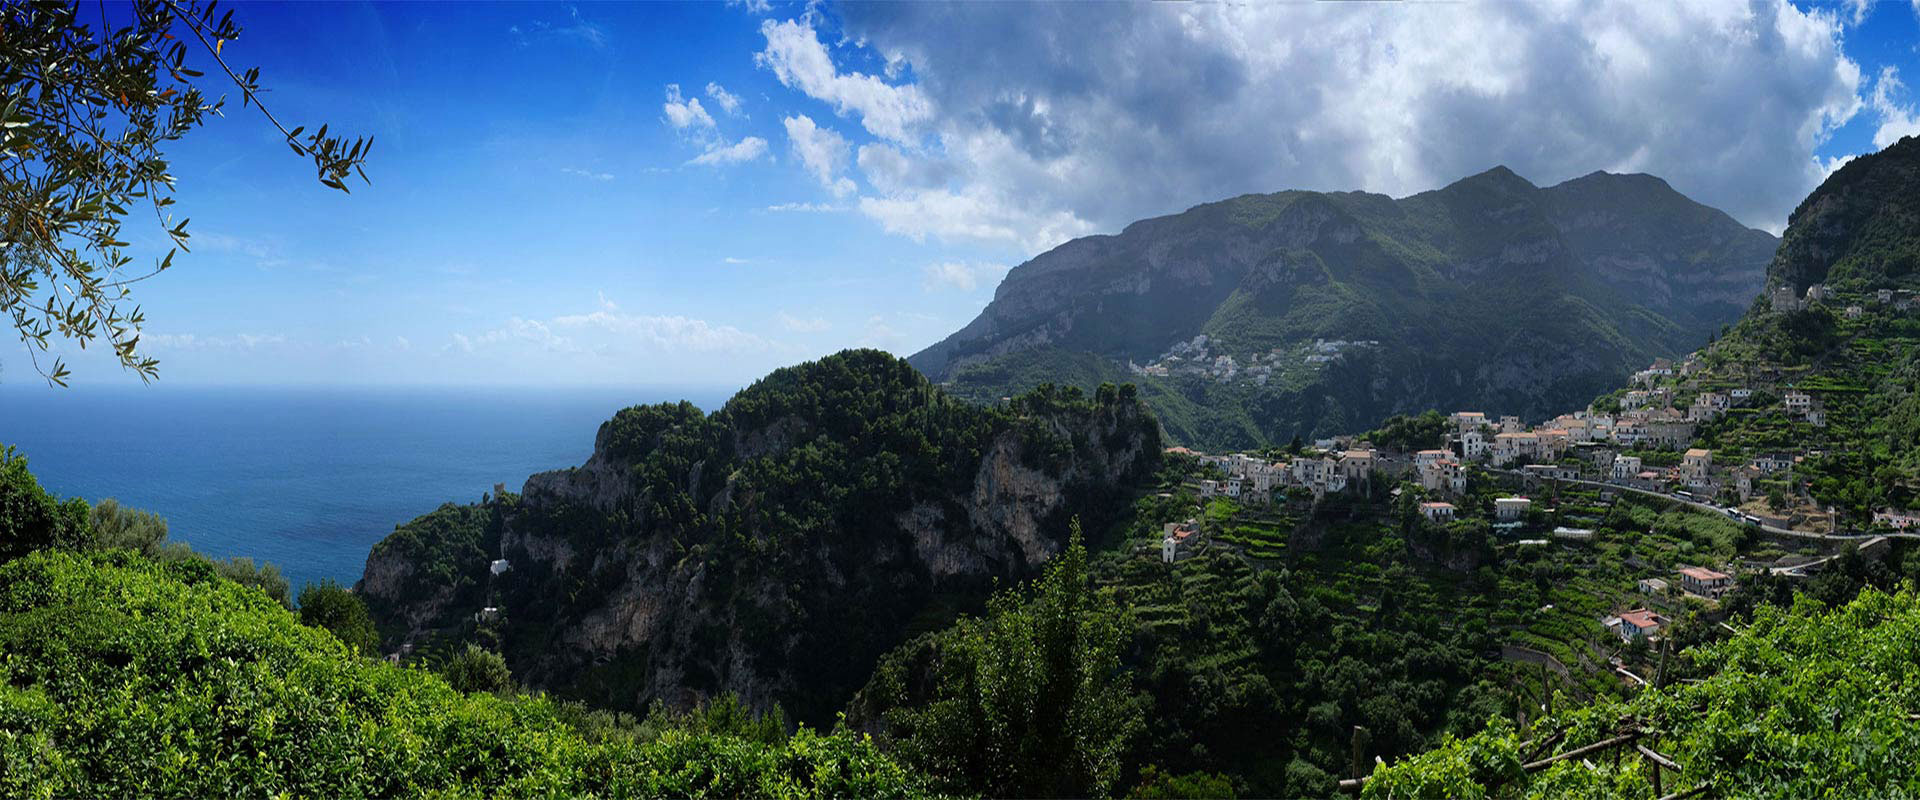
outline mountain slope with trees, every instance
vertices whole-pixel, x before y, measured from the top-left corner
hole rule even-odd
[[[731,691],[758,709],[781,705],[803,721],[830,722],[886,650],[983,602],[997,580],[1024,578],[1062,547],[1070,508],[1099,525],[1125,509],[1129,485],[1152,475],[1162,454],[1157,425],[1127,387],[1104,386],[1092,393],[1045,387],[990,407],[956,400],[932,385],[904,361],[877,351],[851,351],[772,373],[709,415],[685,403],[628,408],[600,428],[593,457],[580,468],[531,476],[522,491],[472,507],[449,506],[406,525],[374,548],[358,588],[391,646],[477,641],[499,651],[522,681],[612,708],[639,710],[658,700],[677,707]],[[494,559],[506,561],[504,573],[490,574]]]
[[[1750,390],[1755,397],[1699,428],[1693,445],[1713,450],[1717,462],[1733,464],[1767,452],[1797,455],[1793,484],[1778,489],[1788,503],[1837,509],[1846,524],[1866,526],[1876,510],[1920,508],[1920,351],[1920,228],[1920,138],[1907,137],[1879,152],[1857,157],[1832,175],[1797,207],[1767,274],[1767,290],[1726,334],[1700,351],[1698,372],[1661,379],[1677,407],[1692,405],[1702,394]],[[1821,415],[1818,420],[1786,409],[1781,401],[1790,393],[1805,393]],[[1771,296],[1776,290],[1792,295],[1793,305],[1775,308]],[[1808,289],[1819,285],[1825,295],[1808,300]]]
[[[1459,406],[1540,418],[1586,401],[1656,356],[1684,353],[1739,316],[1761,284],[1763,266],[1778,241],[1684,197],[1654,176],[1596,173],[1543,189],[1500,167],[1437,190],[1399,199],[1357,192],[1248,195],[1129,225],[1121,234],[1074,239],[1013,269],[978,319],[909,360],[957,394],[986,401],[1046,382],[1093,386],[1104,381],[1135,381],[1174,439],[1201,447],[1240,447],[1288,441],[1292,436],[1362,431],[1392,414]],[[1233,359],[1233,374],[1222,378],[1223,356]]]

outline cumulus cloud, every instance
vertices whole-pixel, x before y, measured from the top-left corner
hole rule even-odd
[[[509,319],[503,326],[472,336],[454,332],[452,347],[466,353],[472,353],[487,346],[504,343],[517,343],[530,344],[542,350],[560,353],[569,353],[578,351],[571,339],[555,333],[547,323],[515,316]]]
[[[1600,170],[1654,173],[1701,202],[1724,209],[1749,225],[1776,229],[1831,165],[1813,155],[1837,127],[1864,110],[1861,70],[1840,49],[1847,19],[1831,11],[1803,11],[1786,2],[1654,4],[1614,0],[1596,3],[1408,4],[864,4],[841,7],[842,30],[822,36],[817,15],[761,23],[766,45],[755,59],[787,86],[828,104],[879,140],[860,147],[854,163],[872,190],[857,206],[890,232],[911,237],[996,242],[1030,249],[1236,194],[1297,188],[1411,194],[1502,164],[1543,185]],[[885,61],[885,76],[843,66],[863,57]]]
[[[1009,268],[1005,265],[946,262],[928,265],[923,272],[923,288],[929,291],[948,289],[971,291],[983,285],[992,285],[1005,275]]]
[[[837,197],[843,197],[854,192],[856,187],[851,180],[840,176],[850,159],[851,147],[846,139],[830,129],[820,127],[807,115],[796,115],[785,118],[783,122],[794,153],[814,176]]]
[[[764,139],[749,136],[735,143],[730,144],[720,141],[713,144],[703,153],[687,163],[698,165],[721,165],[741,163],[756,160],[764,156],[768,151],[768,144]]]
[[[841,115],[857,115],[864,127],[875,136],[904,141],[911,139],[910,130],[933,116],[933,106],[919,87],[911,84],[893,85],[882,77],[858,72],[840,72],[814,29],[810,17],[799,20],[764,20],[761,30],[767,41],[766,48],[756,55],[756,62],[772,71],[783,85],[830,104]]]
[[[676,129],[710,129],[716,126],[715,120],[703,107],[698,98],[689,98],[683,97],[679,84],[667,84],[666,89],[666,101],[662,106],[670,125]]]
[[[1905,100],[1907,89],[1894,66],[1889,65],[1883,68],[1875,83],[1868,105],[1877,113],[1880,122],[1873,139],[1875,148],[1884,148],[1899,141],[1903,136],[1920,135],[1920,114],[1912,103]],[[1915,11],[1920,14],[1920,6]]]
[[[722,110],[731,115],[739,113],[742,104],[739,97],[729,92],[721,85],[716,82],[709,82],[705,88],[707,96],[717,104]]]

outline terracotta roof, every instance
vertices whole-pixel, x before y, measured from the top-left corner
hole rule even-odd
[[[1454,509],[1454,505],[1444,502],[1425,502],[1420,504],[1422,509]]]
[[[1696,567],[1688,567],[1680,570],[1681,574],[1695,579],[1701,581],[1708,581],[1723,580],[1730,577],[1717,571]]]
[[[1641,609],[1622,613],[1619,617],[1624,621],[1630,623],[1641,630],[1654,629],[1660,627],[1661,621],[1658,615],[1649,610]]]

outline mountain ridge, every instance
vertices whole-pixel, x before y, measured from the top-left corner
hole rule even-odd
[[[1432,407],[1485,406],[1489,412],[1542,416],[1597,394],[1652,358],[1689,351],[1742,313],[1763,283],[1762,268],[1777,240],[1683,196],[1658,177],[1597,172],[1541,189],[1506,167],[1495,167],[1437,189],[1398,199],[1371,193],[1290,191],[1244,195],[1129,224],[1119,233],[1073,239],[1010,270],[987,307],[958,332],[908,358],[915,367],[959,395],[987,401],[1048,381],[1089,387],[1116,379],[1136,382],[1175,440],[1204,447],[1248,447],[1366,427],[1389,415]],[[1214,362],[1196,370],[1195,355]]]

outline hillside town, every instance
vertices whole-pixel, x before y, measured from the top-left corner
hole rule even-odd
[[[1870,534],[1920,532],[1920,512],[1893,508],[1876,509],[1867,530],[1842,530],[1836,514],[1813,506],[1796,471],[1824,452],[1831,386],[1799,381],[1787,370],[1714,365],[1710,347],[1676,359],[1659,358],[1631,376],[1630,385],[1582,409],[1529,425],[1519,417],[1468,410],[1424,417],[1440,427],[1426,447],[1401,450],[1369,440],[1376,435],[1340,436],[1263,452],[1203,453],[1179,446],[1168,450],[1201,466],[1188,483],[1202,510],[1228,505],[1271,520],[1341,495],[1357,502],[1384,492],[1434,529],[1481,523],[1503,545],[1518,548],[1593,542],[1592,522],[1554,507],[1565,491],[1579,489],[1606,505],[1627,493],[1793,540],[1829,542],[1851,536],[1862,554],[1883,549],[1887,540]],[[1738,575],[1760,572],[1803,580],[1834,556],[1801,552],[1755,561],[1744,557],[1719,563],[1642,564],[1598,622],[1623,645],[1658,644],[1678,613],[1715,607],[1741,584]],[[1917,308],[1912,291],[1884,291],[1845,299],[1821,284],[1797,296],[1788,289],[1769,295],[1771,310],[1788,315],[1822,304],[1852,320],[1870,313],[1907,313]],[[1796,431],[1797,446],[1768,449],[1698,447],[1698,433],[1729,415],[1774,419]],[[1173,563],[1213,545],[1222,525],[1199,516],[1163,525],[1159,542],[1162,561]],[[1616,664],[1625,678],[1639,678]]]
[[[1138,377],[1158,377],[1191,376],[1224,383],[1240,381],[1264,387],[1291,369],[1314,369],[1340,359],[1349,352],[1378,347],[1380,342],[1371,340],[1317,339],[1287,347],[1275,347],[1238,356],[1229,353],[1219,340],[1206,334],[1201,334],[1175,344],[1146,366],[1129,362],[1129,372]]]

